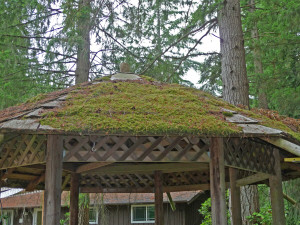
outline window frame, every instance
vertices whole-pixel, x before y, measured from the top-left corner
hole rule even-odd
[[[42,208],[34,208],[33,216],[32,225],[37,225],[37,216],[38,212],[42,212]]]
[[[7,214],[5,213],[9,213],[7,212],[11,213],[11,219],[10,217],[11,222],[12,223],[7,225],[13,225],[14,223],[13,224],[14,220],[13,222],[14,214],[14,210],[10,209],[11,210],[4,210],[6,209],[2,210],[2,212],[3,216]]]
[[[155,210],[155,205],[153,204],[143,204],[139,205],[131,205],[131,223],[155,223],[155,217],[154,220],[148,221],[148,212],[147,208],[150,207],[154,207]],[[136,207],[146,207],[146,221],[133,221],[133,209]]]
[[[98,221],[99,213],[97,209],[98,208],[92,207],[91,208],[90,206],[89,211],[91,210],[95,212],[96,214],[96,222],[90,222],[89,220],[89,224],[91,225],[96,224],[98,224]]]

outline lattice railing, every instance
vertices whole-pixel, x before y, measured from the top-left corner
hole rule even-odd
[[[119,189],[117,190],[126,189],[148,189],[154,188],[154,175],[146,174],[130,174],[108,175],[81,175],[81,187],[83,188],[88,187],[104,189]],[[204,184],[209,184],[209,176],[208,172],[196,171],[192,171],[188,172],[183,172],[169,173],[163,174],[163,187],[174,187],[191,185]]]
[[[274,170],[275,160],[273,153],[273,149],[270,145],[266,145],[262,143],[257,142],[253,139],[245,138],[232,138],[224,140],[224,151],[225,165],[235,167],[240,169],[266,173],[270,174],[274,174]]]
[[[128,161],[147,161],[151,162],[158,161],[203,161],[202,154],[208,151],[208,144],[202,139],[191,139],[184,137],[137,137],[115,136],[100,136],[96,137],[86,136],[68,136],[64,138],[64,148],[66,152],[64,159],[65,162],[82,162],[105,161],[117,162]]]
[[[45,154],[46,150],[47,140],[45,135],[35,135],[23,134],[15,137],[1,146],[0,159],[0,168],[2,169],[24,165],[26,165],[44,162],[45,160]]]

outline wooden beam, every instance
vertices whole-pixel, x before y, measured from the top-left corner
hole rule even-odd
[[[155,225],[162,225],[164,224],[164,220],[163,203],[163,173],[160,171],[155,171],[154,174],[155,192]]]
[[[77,166],[76,173],[82,173],[93,170],[103,167],[107,165],[112,164],[112,162],[95,162],[93,163],[89,163],[82,165],[78,167]]]
[[[4,134],[2,133],[0,133],[0,143],[1,145],[3,141],[4,143]]]
[[[270,175],[263,173],[257,173],[252,175],[251,175],[247,177],[242,178],[236,181],[236,185],[240,187],[241,186],[249,185],[255,183],[265,180],[269,179],[269,177]]]
[[[260,138],[263,140],[274,145],[287,151],[299,157],[300,157],[300,146],[286,140],[281,138],[269,137],[268,138],[264,137],[265,138]]]
[[[65,177],[65,178],[62,184],[61,190],[64,191],[64,190],[71,179],[71,175],[69,174],[68,173]]]
[[[21,180],[32,181],[36,180],[38,177],[38,176],[27,174],[20,174],[12,173],[8,175],[6,175],[6,178],[11,179]]]
[[[134,173],[153,174],[153,171],[159,169],[159,170],[165,172],[163,173],[174,172],[197,171],[195,170],[202,171],[209,170],[209,166],[208,163],[188,162],[190,163],[134,163],[125,163],[122,162],[118,163],[113,163],[113,164],[90,171],[89,172],[90,175],[94,174],[97,175],[110,175],[124,173]]]
[[[240,192],[240,188],[241,187],[237,186],[237,173],[238,173],[237,169],[231,168],[229,168],[230,184],[230,190],[231,194],[230,195],[231,199],[231,203],[232,221],[232,225],[242,225],[241,207]]]
[[[78,221],[79,205],[79,191],[80,179],[80,175],[76,173],[72,173],[71,175],[71,179],[70,196],[70,225],[78,225]]]
[[[284,158],[284,162],[300,162],[300,157],[296,158]]]
[[[270,189],[271,201],[272,209],[272,213],[273,225],[281,225],[286,224],[285,220],[284,203],[283,198],[282,179],[281,175],[280,158],[279,150],[274,148],[274,152],[273,152],[275,160],[275,164],[274,166],[275,171],[275,175],[270,175],[269,181]]]
[[[153,193],[154,189],[155,188],[150,187],[144,188],[129,188],[131,187],[125,188],[110,188],[92,187],[81,187],[80,190],[81,193]],[[198,185],[194,185],[174,186],[164,186],[163,188],[163,192],[171,192],[190,191],[205,190],[209,190],[211,185],[207,184],[196,184]]]
[[[33,191],[36,187],[36,186],[42,182],[46,181],[45,180],[45,173],[42,174],[42,175],[38,177],[34,180],[31,181],[26,188],[26,191]]]
[[[44,207],[43,225],[56,225],[60,224],[61,199],[62,170],[63,146],[63,140],[61,136],[57,135],[48,135],[47,145],[46,166],[46,171],[45,175],[46,177],[45,184]]]
[[[174,202],[170,193],[171,192],[168,192],[166,193],[171,207],[172,211],[175,211],[176,210],[176,206]]]
[[[211,199],[212,207],[211,211],[212,215],[212,225],[227,225],[226,201],[225,190],[226,192],[225,179],[225,174],[224,157],[223,138],[211,138],[210,141],[210,181]]]
[[[15,171],[15,168],[10,168],[8,169],[7,169],[5,173],[2,173],[1,177],[1,181],[7,178],[9,178],[7,177]]]

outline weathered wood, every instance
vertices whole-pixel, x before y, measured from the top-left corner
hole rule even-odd
[[[268,179],[270,175],[262,173],[256,173],[256,174],[240,179],[236,181],[236,185],[239,186],[243,186],[259,182],[265,180],[267,180]]]
[[[226,121],[233,123],[248,124],[257,124],[258,122],[258,121],[248,117],[246,117],[242,115],[238,114],[234,114],[230,117],[226,117]]]
[[[208,163],[197,163],[193,162],[187,163],[183,162],[185,163],[138,163],[140,164],[132,163],[116,163],[102,167],[99,168],[94,170],[89,171],[90,176],[91,175],[93,174],[97,175],[110,174],[131,173],[144,173],[153,174],[154,169],[160,169],[158,170],[165,172],[163,173],[171,172],[175,172],[196,171],[194,170],[204,171],[209,170],[209,166]]]
[[[6,178],[11,179],[21,180],[32,181],[38,178],[37,176],[28,174],[20,174],[13,173],[6,175]]]
[[[21,120],[15,119],[16,120],[12,120],[2,123],[0,126],[1,129],[5,129],[22,130],[29,130],[36,131],[39,126],[39,123],[32,119]]]
[[[246,134],[255,135],[253,136],[257,135],[261,136],[261,135],[265,136],[269,136],[273,135],[277,136],[283,133],[281,130],[275,129],[269,127],[261,126],[263,125],[251,124],[237,124],[237,126],[239,126],[243,128],[243,133]]]
[[[84,187],[80,188],[80,193],[153,193],[154,188],[153,187],[141,188],[109,188],[91,187]],[[174,192],[187,191],[210,190],[210,184],[206,183],[208,184],[190,185],[176,186],[172,187],[164,186],[163,188],[163,192]],[[228,183],[226,187],[229,187],[229,183]]]
[[[46,173],[44,202],[44,210],[43,225],[56,225],[60,224],[61,199],[62,170],[63,145],[61,136],[57,135],[48,135],[47,145],[46,168]]]
[[[231,205],[232,221],[232,225],[242,225],[241,208],[240,189],[241,188],[237,186],[237,169],[233,168],[229,168],[230,184],[230,189],[231,195],[230,193],[231,201]]]
[[[46,108],[55,108],[60,106],[61,104],[61,102],[56,100],[53,100],[55,101],[48,102],[41,105],[41,107]]]
[[[271,175],[269,179],[270,191],[271,198],[272,212],[273,225],[282,225],[286,224],[285,220],[284,203],[283,198],[282,179],[281,174],[280,159],[280,155],[279,150],[274,148],[275,166],[275,175]]]
[[[172,211],[175,211],[176,210],[176,206],[174,202],[170,193],[171,192],[168,192],[166,193],[171,207]]]
[[[263,140],[274,145],[287,151],[295,155],[300,157],[300,146],[286,140],[285,139],[272,137],[267,137],[269,138],[260,138]]]
[[[79,181],[80,175],[77,173],[72,173],[71,175],[70,194],[70,225],[78,225],[78,221],[79,205],[79,185],[80,185]]]
[[[71,175],[69,174],[68,173],[65,177],[65,178],[62,184],[61,191],[64,191],[67,185],[71,179]]]
[[[107,165],[112,164],[111,162],[96,162],[94,163],[88,163],[80,166],[76,169],[76,173],[81,173],[86,172],[88,171],[97,169],[103,167]]]
[[[164,223],[163,203],[163,178],[162,174],[163,175],[161,171],[156,171],[154,172],[155,188],[155,225],[163,225]]]
[[[212,214],[212,225],[227,225],[226,205],[225,192],[226,188],[225,183],[225,174],[224,157],[223,138],[210,138],[210,155],[211,159],[210,164],[210,188],[211,192]]]
[[[42,174],[42,175],[38,177],[34,180],[30,182],[26,188],[26,191],[33,191],[36,187],[39,183],[40,185],[40,183],[45,181],[45,173]]]

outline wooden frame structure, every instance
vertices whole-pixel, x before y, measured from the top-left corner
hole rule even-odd
[[[2,171],[2,185],[23,187],[28,190],[41,189],[45,188],[44,211],[44,225],[55,225],[59,223],[60,203],[60,194],[62,190],[71,190],[70,210],[72,215],[76,215],[78,211],[78,194],[96,192],[108,193],[143,192],[154,192],[156,196],[156,224],[162,225],[161,198],[163,192],[194,190],[211,190],[213,224],[226,224],[226,216],[225,193],[226,188],[231,187],[231,196],[235,205],[239,206],[239,186],[264,182],[268,182],[271,188],[271,195],[273,210],[274,224],[284,224],[284,219],[280,161],[285,152],[257,137],[252,138],[192,137],[176,136],[178,137],[148,136],[133,137],[127,136],[97,136],[93,135],[75,136],[48,134],[27,134],[3,133],[0,157],[0,164]],[[234,224],[241,224],[240,207],[235,207],[233,213]],[[79,224],[76,216],[71,216],[71,225]]]
[[[222,225],[227,223],[226,213],[225,190],[230,187],[233,208],[232,212],[233,225],[241,225],[240,186],[251,184],[266,183],[270,185],[274,225],[285,225],[282,188],[282,180],[292,179],[300,176],[300,166],[289,162],[283,162],[284,158],[300,157],[300,144],[282,131],[259,125],[257,121],[229,110],[233,116],[226,118],[227,122],[234,123],[241,127],[242,132],[234,136],[227,136],[219,137],[211,135],[193,136],[174,135],[170,136],[155,135],[115,135],[95,133],[69,133],[42,125],[36,121],[42,111],[59,107],[65,101],[67,92],[62,90],[61,94],[45,101],[33,108],[25,108],[0,121],[0,159],[1,185],[9,187],[21,187],[29,191],[37,189],[45,189],[43,225],[59,225],[61,190],[70,190],[70,209],[71,215],[70,225],[78,225],[78,193],[120,193],[143,192],[155,193],[156,217],[156,225],[163,225],[162,192],[168,192],[195,190],[210,190],[212,201],[212,215],[213,225]]]

